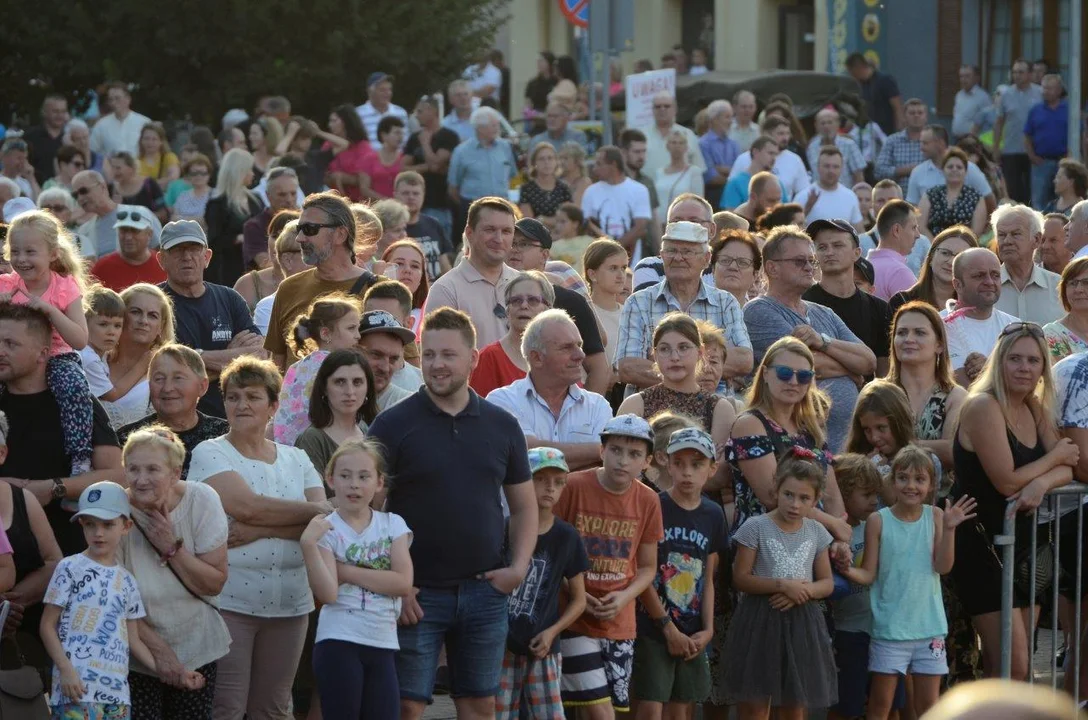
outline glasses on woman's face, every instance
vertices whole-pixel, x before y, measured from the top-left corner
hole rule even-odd
[[[524,306],[530,309],[534,309],[547,304],[543,297],[534,295],[515,295],[508,298],[506,302],[507,306]]]
[[[806,385],[810,383],[814,376],[814,371],[802,369],[798,370],[784,365],[774,365],[769,368],[773,370],[778,380],[784,383],[788,383],[795,377],[799,385]]]
[[[210,174],[207,170],[203,169],[195,169],[189,171],[188,176],[191,177],[206,177]]]
[[[746,270],[752,268],[754,263],[751,259],[724,255],[720,255],[717,261],[717,266],[725,269],[734,266],[740,269]]]
[[[1088,289],[1088,278],[1075,278],[1077,279],[1072,279],[1065,283],[1066,287],[1071,290],[1082,289]]]
[[[655,355],[666,357],[676,356],[682,358],[690,356],[693,352],[697,350],[697,346],[690,343],[681,343],[675,347],[663,344],[659,345],[654,348]]]
[[[935,250],[934,255],[935,258],[943,262],[949,261],[955,258],[958,253],[956,253],[946,248],[942,247]]]

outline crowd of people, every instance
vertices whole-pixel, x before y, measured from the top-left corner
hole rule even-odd
[[[133,111],[126,86],[109,87],[110,112],[88,129],[58,96],[45,99],[41,125],[3,142],[1,183],[5,225],[0,295],[0,663],[37,669],[55,718],[420,718],[438,686],[451,694],[460,717],[688,718],[698,703],[705,718],[798,718],[819,707],[840,718],[920,717],[949,686],[999,674],[1002,523],[1014,503],[1017,548],[1061,546],[1058,566],[1044,579],[1017,568],[1011,653],[1014,680],[1029,677],[1028,638],[1038,624],[1027,589],[1060,588],[1058,616],[1070,656],[1080,652],[1074,583],[1085,561],[1074,499],[1049,507],[1059,538],[1035,517],[1049,490],[1088,476],[1088,171],[1068,158],[1057,162],[1053,213],[1006,199],[974,127],[955,147],[919,101],[900,102],[870,66],[859,70],[889,104],[886,122],[904,124],[877,149],[850,138],[850,118],[825,107],[806,146],[788,97],[759,104],[749,92],[708,105],[701,135],[676,123],[676,98],[655,96],[653,127],[628,128],[586,162],[589,139],[570,126],[572,94],[545,57],[533,93],[543,97],[541,132],[529,140],[525,178],[495,105],[503,78],[485,61],[450,86],[450,115],[437,98],[422,98],[412,115],[392,103],[392,76],[372,73],[365,105],[333,107],[325,131],[271,96],[253,118],[231,110],[219,135],[196,131],[176,156],[162,127]],[[1088,691],[1088,662],[1064,683]]]

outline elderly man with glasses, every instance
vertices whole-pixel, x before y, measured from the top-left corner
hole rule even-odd
[[[92,261],[116,251],[118,247],[115,228],[118,206],[111,198],[105,179],[98,171],[86,170],[74,175],[72,182],[72,192],[81,209],[92,218],[81,225],[77,233],[82,255]]]
[[[662,240],[663,278],[659,283],[633,293],[623,305],[615,360],[621,381],[642,389],[660,383],[661,379],[650,358],[653,330],[664,316],[670,312],[678,311],[713,324],[723,332],[728,345],[724,376],[728,378],[746,374],[752,370],[752,347],[739,303],[731,294],[703,281],[703,271],[708,267],[711,255],[708,243],[709,234],[707,225],[686,221],[669,222]]]

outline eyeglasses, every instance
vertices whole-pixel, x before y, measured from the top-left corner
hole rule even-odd
[[[78,198],[86,195],[92,192],[93,188],[97,186],[97,183],[90,185],[79,188],[72,191],[73,195]]]
[[[1003,337],[1020,333],[1026,333],[1037,339],[1044,340],[1045,336],[1044,332],[1038,324],[1031,322],[1026,322],[1025,321],[1010,323],[1001,332],[999,337]]]
[[[186,174],[190,177],[198,177],[207,176],[211,174],[206,170],[191,170]]]
[[[517,295],[507,298],[506,302],[507,306],[525,306],[531,309],[534,309],[547,304],[544,298],[540,296],[528,295]]]
[[[959,254],[947,249],[942,247],[934,250],[934,256],[942,261],[946,261],[955,258]]]
[[[506,308],[500,304],[496,304],[493,308],[492,312],[495,317],[501,320],[506,320],[508,316]]]
[[[117,220],[122,221],[130,219],[137,222],[148,222],[150,221],[137,211],[122,211],[117,213]]]
[[[806,385],[810,383],[814,376],[814,371],[810,370],[796,370],[787,366],[781,365],[768,366],[775,372],[775,375],[781,382],[788,383],[795,377],[799,385]]]
[[[1080,279],[1072,279],[1065,283],[1066,287],[1069,289],[1088,288],[1088,278],[1082,278]]]
[[[685,260],[690,260],[702,255],[705,254],[705,250],[699,250],[685,249],[683,250],[672,248],[661,250],[661,256],[664,258],[671,258],[669,259],[681,258]]]
[[[654,104],[652,109],[671,109],[673,105],[669,104]]]
[[[815,257],[810,257],[806,258],[787,258],[769,259],[774,262],[785,262],[794,265],[797,269],[802,270],[809,266],[814,268],[819,268],[820,265],[818,261]]]
[[[522,251],[530,247],[541,248],[543,247],[542,244],[518,240],[520,241],[515,241],[512,245],[512,250]]]
[[[697,349],[696,345],[688,343],[682,343],[675,347],[664,345],[660,345],[654,348],[655,355],[666,357],[671,357],[675,355],[682,358],[688,356]]]
[[[307,237],[312,237],[317,235],[323,228],[335,228],[341,226],[337,223],[324,223],[300,222],[297,227],[299,232]]]
[[[734,265],[739,269],[748,269],[752,267],[754,263],[751,259],[721,255],[718,259],[716,264],[720,267],[727,268]]]

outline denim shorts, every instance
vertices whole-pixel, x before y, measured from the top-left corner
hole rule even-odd
[[[417,599],[424,616],[418,624],[398,627],[399,651],[396,657],[396,667],[401,696],[405,700],[431,702],[439,656],[442,646],[446,646],[452,697],[488,697],[496,695],[499,687],[506,642],[508,597],[485,580],[467,580],[451,588],[420,588]]]
[[[944,636],[935,638],[916,641],[888,641],[871,639],[869,653],[869,669],[871,673],[886,674],[899,674],[948,675],[947,656]]]
[[[846,717],[864,717],[870,682],[869,670],[870,640],[868,633],[861,632],[836,631],[833,640],[833,644],[838,671],[838,703],[832,708],[840,715]],[[891,707],[896,711],[905,707],[906,694],[904,680],[900,676]]]

